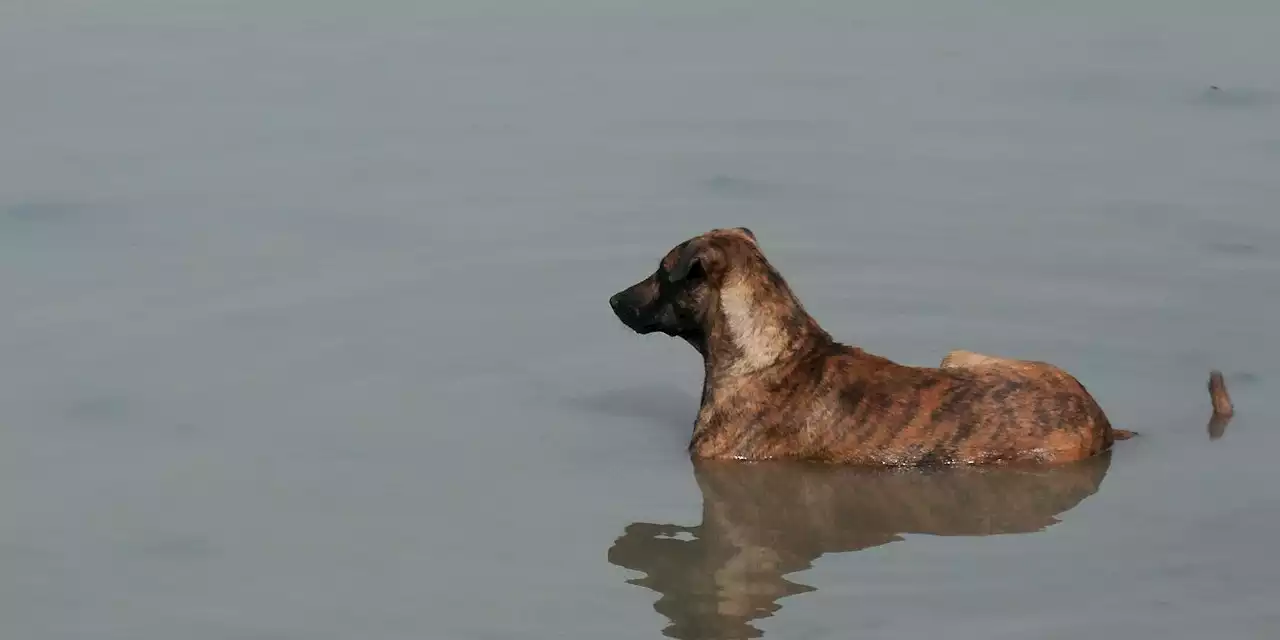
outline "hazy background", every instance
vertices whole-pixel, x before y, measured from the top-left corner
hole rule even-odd
[[[1277,325],[1280,288],[1280,6],[1273,2],[958,2],[392,1],[7,0],[0,4],[0,604],[0,635],[17,640],[181,640],[601,638],[741,637],[749,622],[767,638],[1271,638],[1280,635],[1280,495]],[[812,312],[837,337],[906,363],[933,364],[952,347],[1055,361],[1080,377],[1119,425],[1144,435],[1119,445],[1100,475],[1045,480],[914,473],[891,477],[736,474],[719,485],[695,474],[685,451],[700,382],[698,358],[683,342],[629,334],[608,311],[608,296],[646,275],[670,246],[711,227],[748,225]],[[1212,366],[1225,370],[1239,415],[1221,440],[1208,439],[1206,379]],[[801,567],[786,579],[816,589],[780,600],[777,574]],[[629,564],[655,567],[649,590],[627,583],[644,577]]]

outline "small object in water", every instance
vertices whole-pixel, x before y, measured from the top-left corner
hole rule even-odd
[[[1210,87],[1209,88],[1214,91],[1219,91],[1220,89],[1221,88],[1215,85],[1210,85]]]
[[[1226,388],[1223,374],[1218,370],[1212,370],[1209,381],[1208,386],[1211,397],[1214,413],[1219,415],[1228,416],[1233,416],[1233,404],[1228,393]]]
[[[1213,413],[1207,427],[1208,432],[1211,440],[1216,440],[1222,437],[1234,413],[1233,404],[1227,391],[1223,374],[1218,370],[1212,370],[1208,384],[1208,388],[1211,398],[1213,409]]]

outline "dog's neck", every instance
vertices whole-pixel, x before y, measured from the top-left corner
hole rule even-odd
[[[785,362],[830,342],[831,338],[806,311],[784,281],[773,271],[765,280],[771,286],[760,286],[758,279],[741,277],[728,280],[719,289],[718,304],[713,307],[708,329],[699,350],[704,358],[708,383],[750,375]]]

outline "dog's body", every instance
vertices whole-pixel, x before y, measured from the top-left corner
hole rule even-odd
[[[963,351],[951,352],[938,368],[907,366],[837,342],[816,323],[761,252],[753,233],[744,228],[714,230],[678,245],[667,254],[653,275],[610,298],[611,305],[622,322],[639,334],[658,332],[685,339],[704,356],[704,392],[689,448],[694,457],[751,460],[786,458],[873,465],[915,465],[935,463],[1066,462],[1094,456],[1131,433],[1115,430],[1088,391],[1073,376],[1048,363],[999,358]]]

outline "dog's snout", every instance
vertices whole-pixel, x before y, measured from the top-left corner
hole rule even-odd
[[[649,292],[651,285],[646,281],[617,292],[609,298],[609,303],[614,315],[626,326],[643,335],[661,329],[662,308]]]
[[[628,324],[634,319],[635,311],[626,290],[613,294],[609,299],[609,303],[611,310],[619,319]]]
[[[623,290],[610,297],[609,302],[613,314],[625,325],[638,332],[644,332],[645,326],[642,316],[634,301],[634,297],[629,290]]]

